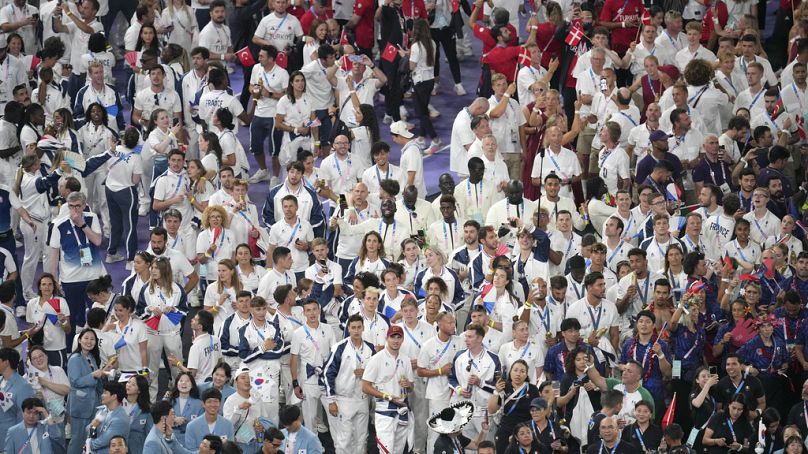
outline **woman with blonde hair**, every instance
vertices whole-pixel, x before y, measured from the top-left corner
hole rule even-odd
[[[436,277],[440,278],[446,285],[447,291],[444,301],[455,311],[462,307],[465,297],[465,293],[462,287],[460,278],[455,271],[446,266],[447,260],[446,256],[437,248],[429,246],[424,249],[425,267],[415,278],[413,285],[416,295],[423,295],[427,293],[427,284],[431,278]]]
[[[205,268],[208,284],[213,283],[216,279],[218,271],[217,265],[219,260],[232,257],[236,244],[235,239],[232,233],[229,229],[229,222],[227,213],[223,207],[219,205],[215,205],[206,207],[202,215],[202,224],[203,230],[198,234],[196,245],[197,258],[201,264],[205,265]]]
[[[182,357],[182,344],[180,332],[187,307],[187,299],[184,290],[173,281],[173,274],[170,260],[165,257],[155,257],[150,267],[150,279],[141,289],[136,310],[136,314],[145,322],[148,345],[149,370],[158,372],[163,351],[169,356]],[[150,389],[150,396],[157,396],[158,380],[151,380]],[[176,377],[180,371],[172,364],[171,370],[172,378]]]
[[[196,45],[198,39],[199,29],[197,20],[194,13],[184,0],[169,0],[160,17],[160,22],[165,26],[171,29],[166,33],[168,43],[179,44],[182,48],[190,50]]]
[[[225,319],[235,312],[234,306],[237,300],[237,295],[243,288],[241,280],[234,261],[229,258],[222,258],[217,265],[217,275],[218,279],[213,283],[209,284],[206,290],[204,300],[204,310],[211,312],[214,316],[214,332],[218,332],[221,327],[224,323]]]

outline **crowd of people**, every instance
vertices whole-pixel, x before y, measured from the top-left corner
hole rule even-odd
[[[4,1],[0,13],[0,429],[1,453],[31,453],[345,453],[622,454],[634,452],[800,454],[808,450],[808,243],[808,139],[803,121],[808,111],[808,5],[798,0],[633,0],[518,2],[511,0],[191,0]],[[441,49],[451,74],[452,82],[440,84]],[[448,169],[428,167],[448,148]],[[480,71],[462,73],[463,59],[473,59]],[[450,138],[437,132],[450,120]],[[437,195],[426,184],[437,177]]]

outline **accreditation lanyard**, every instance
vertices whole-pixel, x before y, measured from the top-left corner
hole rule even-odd
[[[287,239],[286,245],[287,247],[294,241],[296,233],[297,233],[301,226],[301,222],[299,217],[298,220],[290,235],[288,241]]]

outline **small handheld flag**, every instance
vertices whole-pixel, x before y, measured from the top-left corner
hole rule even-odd
[[[393,63],[398,53],[398,49],[392,44],[388,43],[384,50],[382,54],[382,59],[383,59],[391,63]]]
[[[237,52],[237,56],[241,65],[245,68],[249,68],[255,65],[256,63],[253,57],[252,53],[248,47],[246,46],[238,51]]]
[[[565,43],[572,47],[576,46],[584,37],[584,33],[583,29],[579,27],[577,23],[570,28],[568,35],[565,40]]]

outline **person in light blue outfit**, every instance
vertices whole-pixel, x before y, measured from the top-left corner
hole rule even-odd
[[[175,414],[173,432],[179,441],[184,444],[185,435],[188,424],[203,413],[203,405],[199,398],[199,392],[194,379],[190,373],[184,372],[179,374],[170,393],[170,400]]]
[[[67,454],[81,454],[83,450],[83,442],[87,437],[86,428],[93,418],[96,408],[99,404],[99,399],[102,389],[102,378],[107,370],[99,368],[100,362],[100,355],[98,347],[97,336],[94,330],[86,327],[80,334],[76,349],[68,360],[68,376],[70,383],[70,392],[68,396],[68,409],[67,413],[71,419],[71,442],[68,446]]]
[[[48,432],[48,427],[44,420],[48,417],[48,413],[40,399],[33,397],[29,397],[24,400],[21,405],[22,413],[22,421],[8,429],[5,439],[4,447],[5,453],[22,454],[53,454],[51,439]]]
[[[142,454],[144,442],[147,435],[150,431],[152,426],[151,410],[149,390],[149,384],[146,378],[141,375],[133,375],[126,380],[124,387],[125,387],[126,397],[123,402],[124,408],[130,419],[130,427],[128,439],[129,454]]]
[[[191,454],[196,448],[192,450],[186,449],[179,441],[174,430],[175,416],[173,408],[169,402],[163,400],[157,402],[152,406],[151,415],[154,424],[148,434],[143,445],[143,452],[151,454]]]
[[[281,450],[285,453],[298,453],[303,452],[307,454],[323,454],[323,447],[317,435],[307,428],[302,425],[301,409],[297,406],[289,406],[283,410],[280,416],[281,425],[285,427],[282,431],[285,440]],[[294,446],[288,446],[290,438],[290,433],[295,434],[294,439]]]
[[[212,374],[212,380],[198,384],[198,390],[201,396],[206,390],[213,388],[218,389],[222,394],[222,401],[225,402],[229,396],[235,393],[235,388],[229,384],[232,377],[232,370],[229,364],[221,360],[215,367]],[[221,409],[219,414],[222,414]]]
[[[29,383],[17,373],[18,366],[20,361],[20,354],[15,349],[9,348],[2,348],[0,351],[0,390],[4,395],[3,403],[0,406],[0,440],[5,440],[6,434],[10,427],[14,426],[22,421],[22,414],[21,403],[26,399],[34,396],[33,390]]]
[[[65,408],[66,398],[70,391],[70,383],[66,372],[60,366],[52,366],[48,364],[49,359],[46,350],[40,345],[29,346],[28,353],[29,367],[27,368],[26,377],[37,395],[41,397],[50,416],[48,423],[48,433],[53,454],[65,454],[67,446],[65,435]]]
[[[108,382],[103,385],[103,391],[101,395],[101,399],[104,409],[97,412],[95,417],[89,426],[88,431],[92,428],[96,428],[96,436],[91,438],[89,444],[90,448],[94,454],[108,454],[110,441],[117,436],[128,437],[129,433],[130,425],[129,417],[122,404],[125,394],[124,388],[121,383],[115,382]]]
[[[213,388],[206,391],[202,396],[202,401],[204,412],[201,416],[188,423],[185,436],[185,441],[184,446],[188,449],[197,449],[206,434],[218,435],[224,441],[234,439],[234,428],[231,422],[227,420],[219,413],[222,401],[222,393],[217,389]]]

